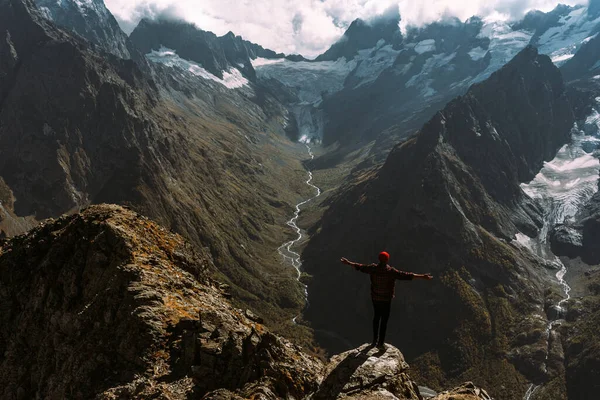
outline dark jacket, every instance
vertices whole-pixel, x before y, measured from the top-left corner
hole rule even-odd
[[[411,280],[414,278],[414,274],[398,270],[388,265],[380,263],[382,264],[360,265],[355,268],[359,271],[365,273],[370,274],[371,284],[371,296],[373,301],[391,301],[395,295],[395,280]]]

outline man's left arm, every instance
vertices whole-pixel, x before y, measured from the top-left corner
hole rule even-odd
[[[395,270],[395,276],[397,280],[411,280],[415,279],[428,280],[434,279],[432,275],[428,273],[424,274],[419,274],[408,272],[403,271]]]

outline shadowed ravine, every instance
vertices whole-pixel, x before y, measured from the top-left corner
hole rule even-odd
[[[304,237],[302,229],[298,227],[297,222],[301,211],[301,207],[318,198],[321,194],[321,190],[312,183],[313,179],[313,175],[311,171],[307,169],[308,175],[307,185],[316,190],[316,195],[299,203],[295,207],[296,210],[294,215],[287,223],[296,233],[298,235],[296,239],[287,242],[278,248],[278,252],[283,258],[283,264],[289,264],[297,270],[297,280],[303,285],[305,302],[308,298],[308,293],[307,286],[301,282],[301,269],[302,263],[300,254],[292,249],[293,247],[301,241]],[[305,144],[311,161],[314,159],[314,155],[309,144]],[[296,323],[296,320],[300,315],[293,318],[293,322]]]

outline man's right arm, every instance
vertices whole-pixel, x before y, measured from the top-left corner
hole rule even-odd
[[[352,262],[346,259],[347,258],[343,258],[342,257],[341,262],[347,265],[351,266],[358,271],[369,274],[371,273],[376,265],[374,264],[368,265]]]

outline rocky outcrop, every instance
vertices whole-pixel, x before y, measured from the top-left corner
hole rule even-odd
[[[581,254],[583,246],[583,235],[577,229],[564,225],[559,225],[552,230],[549,238],[551,245],[552,253],[559,255],[574,258]]]
[[[485,390],[477,387],[471,382],[466,383],[455,389],[450,391],[446,391],[430,399],[432,400],[492,400],[492,399]]]
[[[112,399],[135,398],[274,399],[420,399],[416,385],[407,374],[408,366],[399,350],[391,346],[381,350],[366,346],[333,357],[327,365],[303,352],[301,348],[268,331],[253,313],[232,307],[225,287],[207,276],[213,260],[206,250],[198,252],[180,237],[128,209],[112,205],[89,207],[80,214],[47,221],[27,234],[13,238],[0,246],[0,397],[7,400],[35,398]]]
[[[132,396],[148,398],[157,393],[172,393],[180,398],[193,393],[200,395],[220,387],[248,394],[255,391],[268,391],[278,398],[300,398],[317,387],[317,376],[322,366],[320,362],[302,353],[299,348],[270,333],[259,323],[248,318],[245,313],[230,306],[220,286],[205,275],[212,259],[206,252],[196,253],[184,240],[131,211],[115,206],[95,206],[78,215],[47,222],[27,235],[14,238],[2,247],[0,254],[0,353],[0,383],[2,398],[122,398]]]
[[[305,315],[315,326],[322,344],[333,350],[342,341],[326,333],[331,331],[354,344],[369,337],[370,304],[368,298],[368,278],[339,265],[339,257],[344,256],[360,262],[369,262],[382,248],[391,253],[391,265],[420,273],[431,272],[437,278],[430,282],[399,283],[398,300],[393,307],[389,336],[391,343],[411,343],[410,350],[405,353],[411,364],[430,380],[455,383],[469,379],[473,370],[488,371],[485,385],[503,398],[515,398],[522,389],[520,374],[533,377],[528,366],[519,362],[507,363],[507,354],[513,350],[525,355],[518,359],[534,359],[537,370],[542,368],[544,357],[533,357],[532,352],[547,352],[546,339],[529,331],[543,331],[545,316],[538,313],[544,301],[542,277],[534,272],[542,266],[508,242],[519,230],[535,235],[541,224],[541,210],[521,190],[520,183],[532,179],[546,160],[552,159],[560,147],[568,141],[574,118],[559,71],[548,58],[529,47],[486,81],[472,87],[467,94],[452,101],[423,127],[419,134],[396,147],[383,166],[361,174],[335,196],[303,255],[306,269],[313,277],[309,289],[309,307]],[[526,344],[518,341],[517,336],[523,330],[532,333]],[[442,367],[451,374],[437,373]],[[358,328],[355,321],[364,321]]]
[[[316,400],[336,399],[340,398],[349,399],[384,399],[393,398],[411,400],[420,400],[418,386],[411,380],[407,373],[409,367],[400,351],[391,345],[381,349],[368,345],[364,345],[356,349],[334,356],[326,367],[318,391],[310,398]]]

